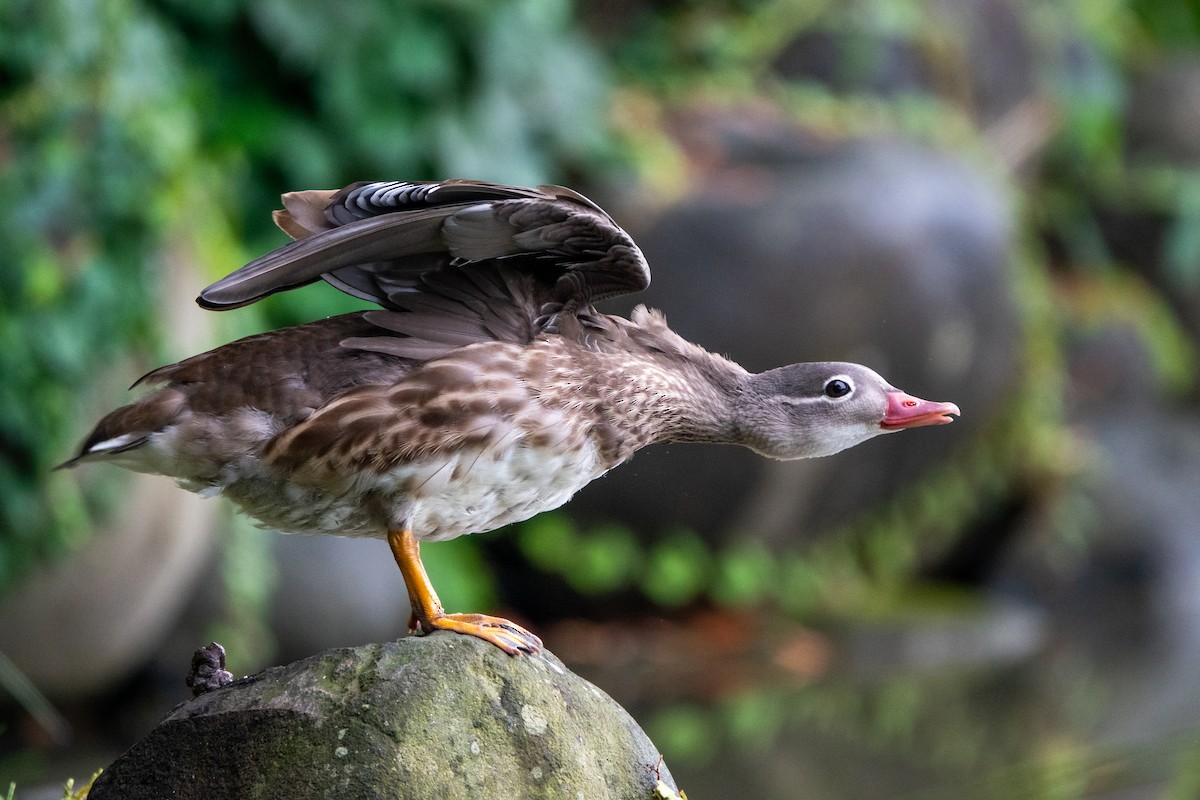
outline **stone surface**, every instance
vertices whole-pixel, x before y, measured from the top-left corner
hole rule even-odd
[[[650,798],[659,775],[671,787],[673,781],[652,743],[624,710],[599,689],[570,672],[551,654],[511,658],[491,645],[469,637],[442,633],[356,648],[336,649],[247,678],[181,705],[137,745],[106,769],[90,794],[91,800],[157,798],[305,798],[439,800],[490,798]]]

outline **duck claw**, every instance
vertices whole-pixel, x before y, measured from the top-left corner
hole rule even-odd
[[[410,623],[410,632],[432,633],[437,630],[446,630],[482,639],[500,648],[510,655],[521,653],[538,654],[544,646],[539,637],[515,623],[505,619],[488,615],[469,613],[435,615],[428,619],[413,619]]]

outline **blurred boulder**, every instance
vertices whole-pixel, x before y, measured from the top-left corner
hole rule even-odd
[[[212,524],[216,505],[175,487],[171,482],[158,476],[135,475],[114,519],[104,529],[97,531],[67,559],[31,573],[0,599],[0,650],[45,693],[60,699],[85,697],[109,689],[145,664],[178,618],[211,559],[213,548]]]
[[[1103,717],[1094,724],[1101,741],[1144,741],[1146,737],[1193,726],[1200,713],[1200,596],[1200,499],[1195,480],[1200,473],[1200,415],[1175,403],[1145,334],[1132,321],[1108,319],[1103,325],[1073,325],[1066,340],[1067,416],[1072,425],[1077,471],[1066,484],[1054,487],[1047,506],[1025,516],[1011,552],[1003,559],[992,583],[999,592],[1037,602],[1087,662],[1087,666],[1106,687]],[[1126,309],[1146,308],[1132,291],[1125,292]]]
[[[1154,63],[1133,85],[1126,115],[1127,144],[1131,156],[1162,159],[1179,164],[1194,165],[1200,162],[1200,140],[1195,133],[1200,127],[1200,59],[1194,55],[1181,55]]]
[[[1181,183],[1167,203],[1132,205],[1100,198],[1098,215],[1105,238],[1116,260],[1129,264],[1156,284],[1193,337],[1200,335],[1200,271],[1196,267],[1194,255],[1194,181],[1184,170],[1194,170],[1200,163],[1200,140],[1195,133],[1200,127],[1200,58],[1193,54],[1180,54],[1152,63],[1133,86],[1126,113],[1125,130],[1129,160],[1135,165],[1146,164],[1180,168],[1177,178]]]
[[[1006,595],[1029,598],[1050,612],[1052,628],[1062,632],[1086,660],[1089,673],[1106,687],[1104,713],[1094,724],[1099,741],[1141,741],[1163,732],[1194,728],[1200,712],[1200,569],[1200,494],[1196,490],[1196,477],[1200,472],[1200,416],[1137,403],[1122,409],[1112,402],[1079,417],[1075,429],[1091,444],[1091,468],[1055,514],[1033,514],[995,577],[994,585]],[[1061,528],[1066,521],[1073,538],[1065,543]]]
[[[1022,324],[1008,263],[1008,208],[1000,189],[949,156],[901,144],[869,141],[790,153],[786,159],[749,159],[713,172],[697,192],[634,233],[653,267],[653,286],[637,299],[663,310],[675,331],[756,371],[796,361],[851,360],[873,367],[900,388],[928,399],[958,402],[965,416],[951,426],[887,435],[829,459],[773,463],[741,448],[686,445],[656,446],[582,491],[566,510],[586,522],[620,521],[651,535],[678,524],[717,540],[742,531],[778,546],[832,529],[883,503],[953,453],[1006,411],[1022,380]]]
[[[908,94],[925,93],[937,95],[969,111],[981,125],[990,125],[1036,92],[1037,52],[1027,32],[1026,8],[1013,0],[941,0],[930,5],[935,9],[931,28],[941,34],[936,45],[927,31],[925,36],[899,26],[891,30],[864,24],[861,16],[841,25],[813,26],[794,38],[772,61],[771,67],[776,74],[790,81],[818,83],[841,95],[868,94],[889,98]]]
[[[146,665],[180,618],[197,586],[211,570],[215,546],[214,525],[219,505],[177,488],[169,478],[135,473],[129,477],[111,518],[63,559],[26,576],[0,598],[0,650],[44,692],[56,699],[78,699],[110,689]],[[213,339],[213,317],[195,306],[195,287],[203,281],[197,255],[186,246],[164,249],[157,297],[162,318],[161,341],[164,350],[186,356],[206,349]],[[82,426],[93,425],[101,414],[132,398],[128,395],[107,396],[108,401],[90,411]],[[137,366],[123,361],[119,366],[96,364],[101,375],[130,370],[121,380],[125,384],[138,375]],[[89,470],[116,470],[112,465],[85,465],[70,471],[64,479],[85,481]],[[171,241],[193,242],[189,235],[180,235]],[[52,492],[54,483],[47,477],[46,491]]]
[[[89,796],[92,800],[158,798],[270,797],[303,798],[334,797],[350,800],[389,796],[417,800],[583,797],[618,800],[650,799],[659,778],[674,790],[673,780],[654,746],[630,716],[607,695],[569,671],[550,653],[512,658],[480,639],[440,633],[386,644],[333,650],[238,681],[179,706],[154,731],[101,773]]]
[[[1072,418],[1099,421],[1103,428],[1108,416],[1136,411],[1150,415],[1171,405],[1167,384],[1157,367],[1144,335],[1135,325],[1111,321],[1084,329],[1077,326],[1069,332],[1066,343],[1066,378],[1065,401],[1067,415]],[[1126,297],[1130,307],[1136,307],[1128,293]]]
[[[273,537],[277,574],[276,588],[272,600],[271,625],[277,639],[279,658],[290,661],[327,648],[350,646],[399,638],[405,634],[409,613],[409,603],[404,583],[386,543],[379,539],[280,535]]]
[[[1097,621],[1083,622],[1084,630],[1092,634],[1098,651],[1116,673],[1113,683],[1120,688],[1107,703],[1106,736],[1137,741],[1156,732],[1182,729],[1200,719],[1200,687],[1195,679],[1200,670],[1200,500],[1195,481],[1200,472],[1200,417],[1159,409],[1130,409],[1090,420],[1083,431],[1100,447],[1100,462],[1086,493],[1094,505],[1088,532],[1091,552],[1069,588],[1074,596],[1065,609],[1088,620],[1107,619],[1105,628]],[[1138,643],[1133,652],[1113,655],[1110,650],[1114,638]]]

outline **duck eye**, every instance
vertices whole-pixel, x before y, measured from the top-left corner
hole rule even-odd
[[[824,391],[825,395],[831,398],[840,398],[846,396],[852,391],[852,387],[847,381],[840,379],[832,379],[825,384]]]

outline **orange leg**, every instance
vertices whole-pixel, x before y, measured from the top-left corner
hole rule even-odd
[[[412,608],[412,619],[409,626],[410,633],[430,633],[436,630],[447,630],[477,637],[496,645],[511,656],[520,652],[535,653],[540,651],[543,643],[537,636],[508,620],[481,614],[446,614],[420,559],[419,543],[409,528],[388,531],[388,542],[404,579]]]

